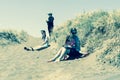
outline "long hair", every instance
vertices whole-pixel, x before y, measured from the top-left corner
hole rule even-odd
[[[46,31],[45,30],[41,30],[42,38],[44,41],[46,37]]]

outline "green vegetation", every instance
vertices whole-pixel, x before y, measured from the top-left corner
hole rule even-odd
[[[81,46],[85,48],[89,53],[93,54],[97,52],[97,58],[95,59],[101,63],[105,63],[110,64],[116,66],[120,66],[120,10],[116,10],[109,12],[100,10],[100,11],[89,12],[85,12],[76,17],[75,19],[69,20],[64,24],[58,27],[56,32],[54,34],[55,37],[57,42],[59,45],[59,47],[63,45],[64,40],[67,34],[69,34],[69,31],[71,27],[76,27],[78,31],[78,36],[80,37],[81,41]]]
[[[69,20],[65,23],[57,28],[53,34],[51,42],[52,41],[53,43],[53,40],[60,45],[57,46],[60,47],[64,44],[66,36],[67,35],[69,34],[70,28],[74,27],[77,28],[78,32],[78,36],[80,37],[81,43],[81,47],[84,47],[87,51],[88,53],[92,54],[96,54],[96,61],[100,62],[102,64],[109,64],[115,66],[120,67],[120,10],[116,10],[109,12],[100,10],[100,11],[89,12],[85,12],[76,17],[75,19]],[[9,30],[10,31],[0,31],[0,46],[5,46],[11,44],[20,44],[23,42],[28,41],[26,40],[30,37],[29,36],[26,32],[22,31],[18,33],[18,32],[13,31]]]
[[[19,32],[14,31],[10,30],[4,30],[6,31],[3,30],[1,31],[0,32],[0,46],[5,46],[11,44],[19,44],[23,42],[27,41],[27,36],[28,36],[26,32],[23,31]]]

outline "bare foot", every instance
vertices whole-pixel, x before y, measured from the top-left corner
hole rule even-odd
[[[54,60],[48,60],[50,61],[46,61],[49,62],[54,62]]]

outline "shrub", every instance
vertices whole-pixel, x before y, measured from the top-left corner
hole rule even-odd
[[[6,31],[8,30],[4,31],[5,30],[1,31],[0,32],[0,45],[3,46],[10,44],[19,44],[27,40],[27,33],[23,31],[20,32],[20,33],[10,30]]]
[[[65,38],[68,33],[69,35],[69,31],[71,27],[73,27],[77,28],[78,32],[78,36],[80,37],[81,42],[81,46],[86,48],[89,53],[93,53],[97,50],[103,50],[100,55],[99,53],[97,59],[100,61],[98,62],[107,63],[111,65],[115,65],[119,66],[120,65],[119,62],[120,61],[119,57],[120,51],[118,51],[120,43],[120,11],[113,11],[109,12],[100,10],[101,11],[88,12],[84,12],[86,13],[81,14],[74,19],[68,21],[63,25],[56,30],[58,31],[53,34],[57,37],[56,38],[57,42],[59,45],[60,48],[64,43]],[[104,50],[104,45],[105,43],[107,48]],[[108,39],[110,42],[111,43],[107,42]],[[106,43],[103,42],[105,42],[106,40]]]

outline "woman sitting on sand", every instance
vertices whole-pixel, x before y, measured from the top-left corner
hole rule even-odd
[[[60,48],[60,49],[55,56],[55,57],[48,61],[49,62],[58,62],[62,60],[65,60],[69,58],[77,55],[78,56],[84,57],[86,55],[78,53],[80,52],[80,41],[77,35],[76,36],[77,32],[76,28],[72,28],[71,27],[70,34],[71,35],[67,36],[64,46]],[[73,53],[71,56],[71,51]]]
[[[45,30],[41,30],[42,38],[43,42],[41,46],[31,47],[24,47],[25,50],[30,51],[40,50],[46,48],[50,46],[49,43],[49,39],[46,34]]]

